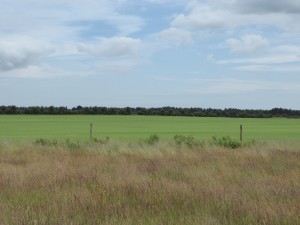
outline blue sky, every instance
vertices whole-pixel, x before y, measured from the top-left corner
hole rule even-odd
[[[0,105],[35,106],[113,106],[150,107],[171,106],[182,107],[243,108],[266,109],[277,107],[300,109],[300,0],[129,0],[53,0],[49,1],[35,0],[1,0],[0,5]]]

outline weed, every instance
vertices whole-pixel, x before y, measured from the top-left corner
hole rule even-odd
[[[230,138],[232,137],[226,136],[220,138],[213,136],[212,139],[211,143],[214,145],[221,147],[232,149],[235,149],[243,147],[249,147],[255,145],[256,141],[254,140],[253,140],[246,142],[241,142],[237,140]]]
[[[147,138],[143,140],[143,142],[149,145],[153,145],[159,142],[159,136],[157,134],[153,134],[151,135]]]
[[[72,151],[75,151],[81,149],[83,146],[83,144],[78,141],[75,142],[71,141],[69,138],[65,140],[65,143],[68,149]]]
[[[178,146],[184,146],[190,148],[195,148],[200,147],[200,148],[204,147],[204,141],[202,141],[198,140],[195,136],[187,136],[179,135],[175,135],[174,138],[175,144]]]
[[[110,138],[108,137],[103,138],[105,139],[97,138],[96,137],[92,139],[92,142],[97,143],[103,144],[107,144],[109,142]]]
[[[214,145],[226,148],[236,149],[242,147],[242,143],[239,141],[235,140],[228,136],[223,136],[225,137],[220,138],[213,136],[212,138],[212,142]]]
[[[58,144],[57,140],[51,140],[43,138],[40,138],[36,139],[34,143],[39,145],[46,146],[57,146]]]

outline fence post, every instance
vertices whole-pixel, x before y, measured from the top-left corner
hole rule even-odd
[[[243,142],[243,125],[240,125],[240,141]]]
[[[90,123],[90,141],[92,141],[93,137],[93,123]]]

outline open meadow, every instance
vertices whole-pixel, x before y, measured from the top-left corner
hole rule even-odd
[[[65,139],[67,138],[81,140],[89,140],[89,126],[92,121],[94,128],[94,136],[99,138],[108,137],[116,139],[134,140],[147,137],[152,134],[156,134],[162,139],[171,139],[176,135],[190,135],[198,137],[202,139],[209,139],[213,136],[228,136],[239,139],[239,127],[241,123],[244,128],[244,140],[263,140],[296,141],[300,139],[300,119],[273,118],[263,119],[233,118],[179,117],[155,116],[101,116],[71,115],[54,116],[52,115],[47,116],[41,115],[0,115],[0,140],[33,140],[37,138],[58,139]]]
[[[210,224],[300,224],[300,119],[250,119],[128,116],[0,116],[0,225],[39,224],[43,225],[58,224],[64,225],[97,224]],[[95,139],[89,141],[89,122],[93,122]],[[244,143],[239,142],[239,124],[244,126]]]

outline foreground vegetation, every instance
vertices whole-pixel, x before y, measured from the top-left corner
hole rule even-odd
[[[193,224],[300,224],[300,156],[299,145],[270,142],[256,142],[233,149],[222,144],[236,141],[229,138],[215,138],[208,142],[199,141],[191,136],[175,136],[173,140],[168,142],[162,141],[156,134],[147,138],[132,142],[128,141],[117,141],[106,138],[96,139],[91,143],[74,141],[69,139],[60,142],[46,139],[37,139],[32,143],[17,144],[0,141],[0,224],[74,224]]]

